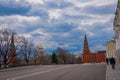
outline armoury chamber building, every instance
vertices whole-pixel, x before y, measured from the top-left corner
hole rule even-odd
[[[120,0],[118,0],[118,2],[115,14],[113,26],[115,36],[116,44],[117,58],[117,59],[120,64]]]

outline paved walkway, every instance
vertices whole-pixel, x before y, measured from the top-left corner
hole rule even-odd
[[[106,74],[107,72],[106,76],[106,80],[120,80],[120,64],[115,66],[117,67],[114,69],[111,68],[111,65],[108,65],[107,68]]]

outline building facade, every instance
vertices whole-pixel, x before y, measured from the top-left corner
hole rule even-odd
[[[113,26],[115,36],[116,44],[117,58],[118,62],[120,62],[120,0],[118,0],[118,2],[115,14]]]
[[[108,41],[106,47],[106,54],[107,58],[113,57],[117,58],[116,49],[116,41],[114,40],[110,40],[112,41]]]
[[[46,53],[43,46],[41,45],[40,45],[37,50],[34,56],[35,58],[35,63],[38,64],[44,64],[44,63],[46,60],[45,56],[46,58]]]
[[[91,53],[91,51],[90,51],[87,39],[86,35],[85,34],[84,41],[84,47],[82,57],[82,63],[90,63],[95,62],[96,63],[105,62],[106,60],[106,55],[104,51],[99,51],[96,53]]]
[[[46,53],[43,46],[41,45],[40,45],[37,50],[37,56],[45,56],[46,54]]]

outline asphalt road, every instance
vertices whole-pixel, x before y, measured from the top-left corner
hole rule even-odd
[[[74,65],[46,65],[34,66],[26,68],[12,69],[13,70],[0,71],[0,80],[107,80],[105,79],[106,77],[106,65],[104,64],[76,64]]]

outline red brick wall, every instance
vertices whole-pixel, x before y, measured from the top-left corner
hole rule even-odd
[[[81,62],[86,63],[90,63],[96,60],[95,58],[95,54],[90,54],[86,55],[83,55],[82,59],[83,61]]]
[[[96,63],[105,62],[106,58],[106,57],[105,53],[100,53],[92,54],[94,53],[90,53],[88,54],[84,54],[82,57],[82,61],[83,63],[87,63],[96,62]]]
[[[96,61],[97,63],[104,62],[106,61],[106,57],[105,53],[97,53],[96,56]]]

